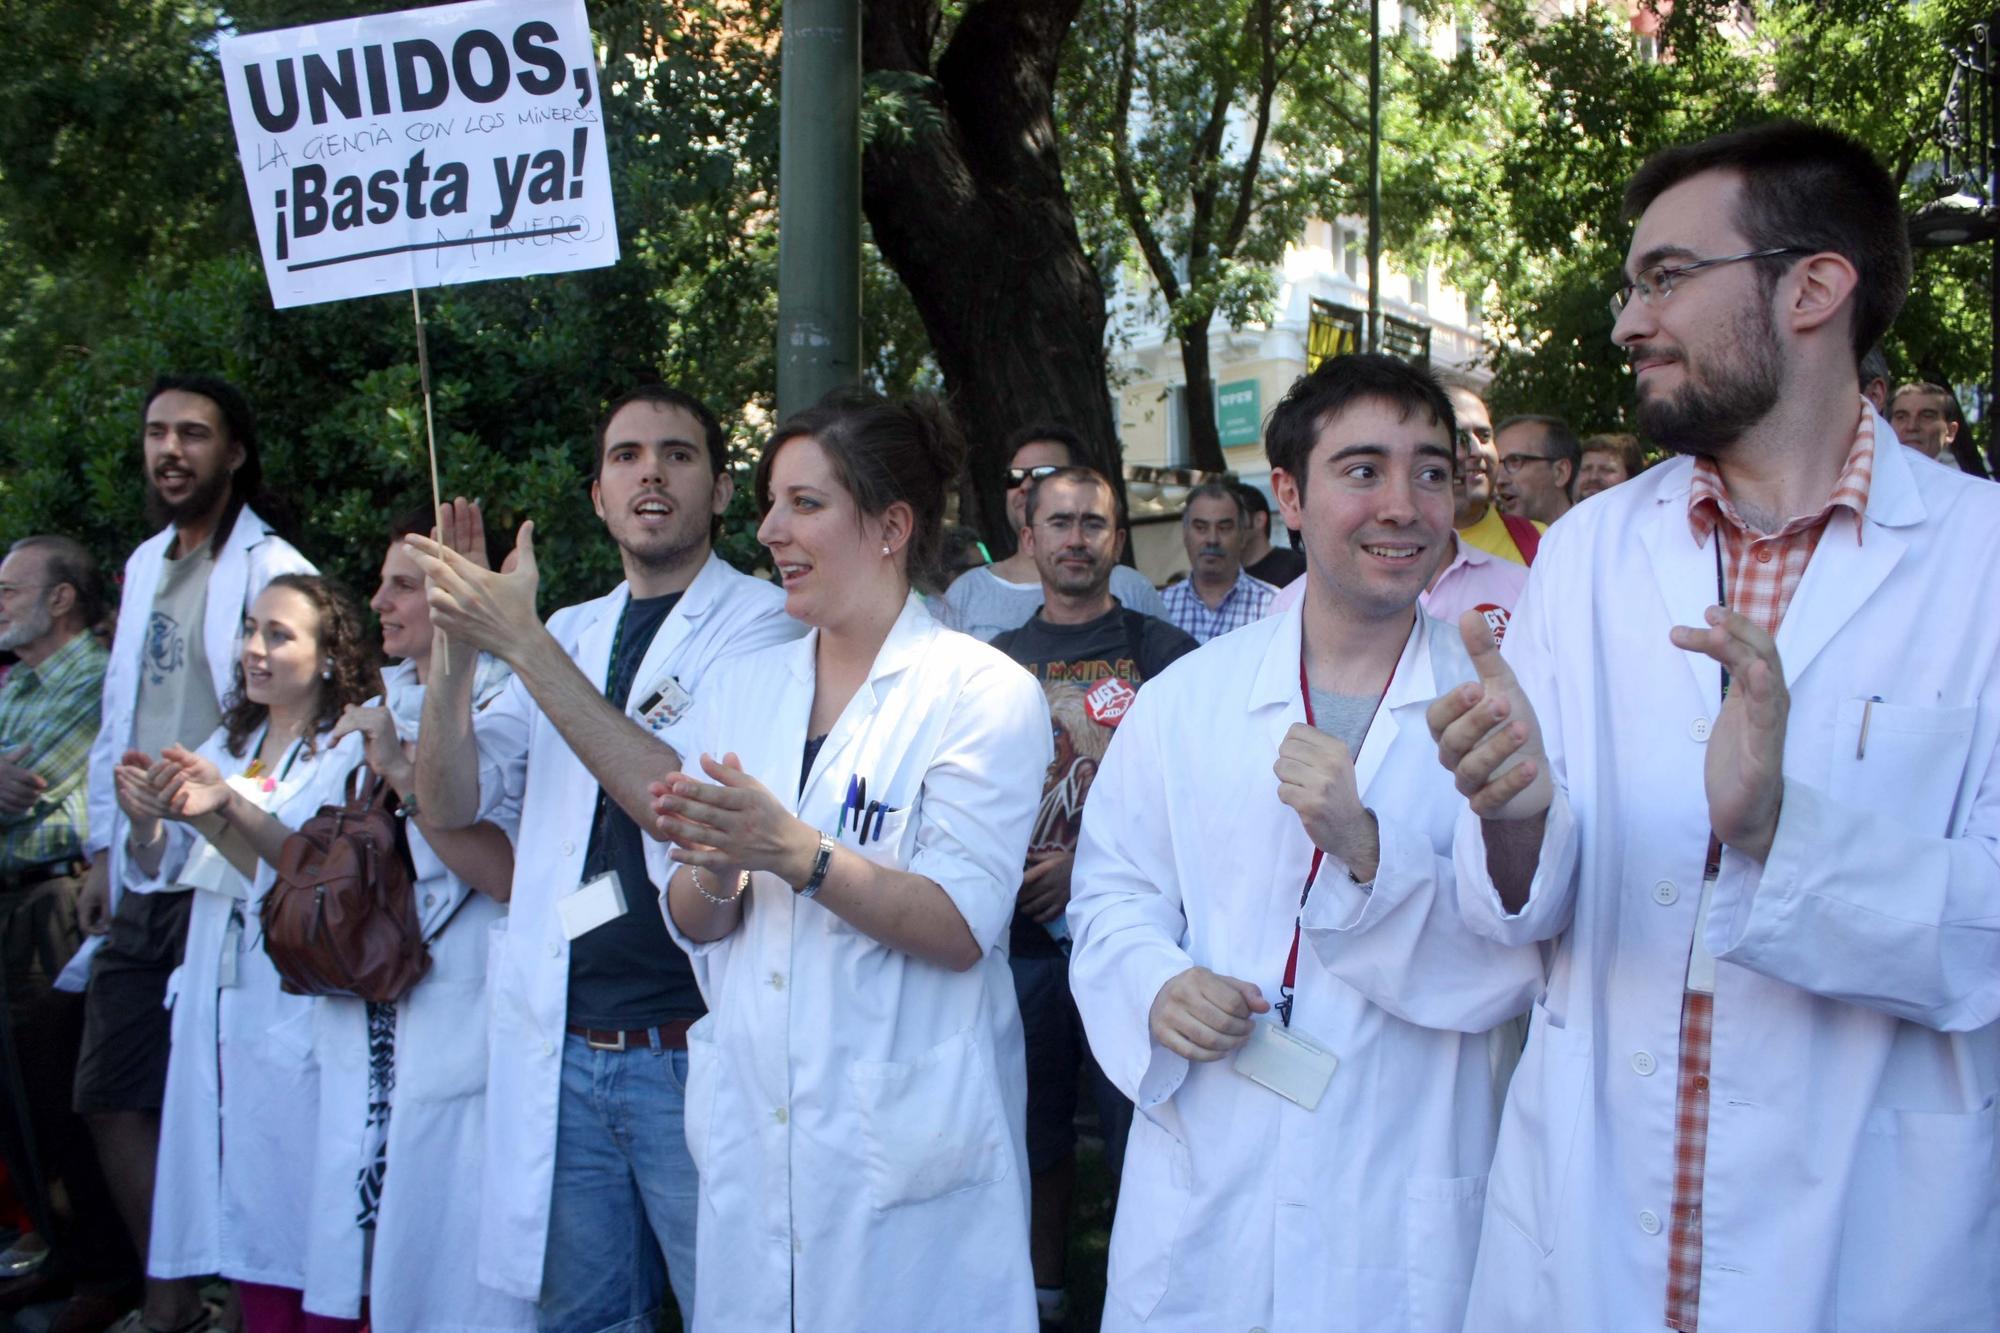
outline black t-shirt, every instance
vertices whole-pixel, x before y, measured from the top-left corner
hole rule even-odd
[[[1192,637],[1169,622],[1119,607],[1096,619],[1072,626],[1044,622],[1039,611],[1020,627],[997,635],[992,644],[1035,675],[1047,693],[1055,736],[1056,755],[1045,777],[1043,797],[1029,851],[1075,851],[1084,801],[1115,726],[1143,682],[1198,645]],[[1046,928],[1016,911],[1010,934],[1010,950],[1016,956],[1048,956],[1060,950]]]
[[[600,789],[584,866],[584,881],[615,868],[628,903],[625,914],[577,938],[571,946],[568,997],[568,1021],[599,1029],[638,1029],[701,1016],[705,1011],[687,956],[669,937],[650,883],[639,826]],[[617,634],[604,694],[615,707],[624,709],[645,653],[681,594],[629,600]]]
[[[1294,549],[1274,545],[1265,556],[1253,564],[1245,566],[1245,570],[1253,577],[1277,587],[1282,588],[1306,572],[1306,559],[1303,553]]]

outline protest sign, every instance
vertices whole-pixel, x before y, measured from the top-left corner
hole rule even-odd
[[[224,38],[219,48],[238,147],[274,305],[282,308],[422,287],[586,269],[616,263],[618,248],[593,48],[582,0],[469,0],[463,3]]]

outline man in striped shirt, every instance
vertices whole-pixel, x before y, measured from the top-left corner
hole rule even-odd
[[[98,732],[106,652],[91,632],[104,612],[103,586],[95,562],[80,544],[64,536],[30,536],[15,542],[0,565],[0,647],[19,658],[0,691],[0,991],[6,998],[11,1040],[0,1054],[0,1094],[8,1109],[0,1124],[0,1151],[46,1249],[24,1241],[0,1257],[0,1274],[10,1276],[41,1269],[51,1295],[73,1281],[79,1300],[114,1315],[109,1298],[137,1275],[137,1264],[101,1178],[87,1126],[69,1105],[82,1030],[83,998],[51,987],[79,944],[75,909],[87,826],[87,773],[90,748]],[[55,1217],[46,1186],[60,1180],[69,1206]]]

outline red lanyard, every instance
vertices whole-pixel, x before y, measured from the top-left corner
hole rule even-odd
[[[1275,1007],[1284,1026],[1289,1027],[1293,1006],[1301,932],[1302,913],[1324,858],[1324,851],[1315,845],[1309,870],[1301,891],[1299,908],[1281,986],[1280,999]],[[1304,647],[1302,641],[1300,660],[1300,687],[1307,726],[1316,726],[1304,658]],[[1392,666],[1391,676],[1385,684],[1367,728],[1363,731],[1363,746],[1396,675]],[[1353,757],[1358,761],[1358,749]]]

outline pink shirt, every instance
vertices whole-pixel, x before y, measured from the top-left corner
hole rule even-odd
[[[1453,626],[1466,610],[1479,609],[1486,615],[1498,644],[1527,578],[1528,568],[1455,538],[1456,555],[1430,589],[1419,597],[1419,605],[1431,616]],[[1268,614],[1276,614],[1303,599],[1307,576],[1301,576],[1285,586],[1272,603]]]
[[[1457,555],[1418,601],[1428,615],[1454,626],[1466,610],[1481,610],[1493,630],[1496,644],[1502,640],[1508,620],[1527,580],[1528,568],[1454,537]]]

